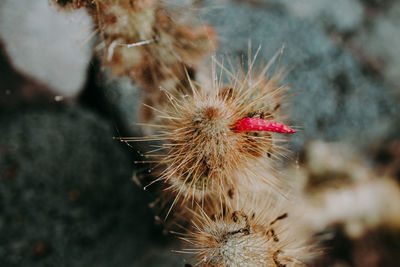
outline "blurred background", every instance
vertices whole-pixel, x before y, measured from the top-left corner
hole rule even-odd
[[[175,237],[165,233],[156,212],[148,206],[155,198],[135,182],[136,173],[144,171],[147,167],[133,163],[141,156],[141,148],[120,143],[112,137],[141,135],[133,123],[139,121],[138,112],[142,95],[140,87],[127,78],[112,77],[109,69],[102,67],[95,55],[96,40],[93,36],[93,22],[84,9],[67,12],[60,11],[47,0],[2,0],[0,7],[0,266],[184,266],[188,260],[173,251],[181,248]],[[176,1],[195,14],[200,23],[213,25],[219,41],[217,54],[234,58],[246,55],[249,39],[254,49],[261,45],[259,57],[268,60],[284,45],[281,65],[291,69],[285,81],[291,84],[293,94],[289,112],[294,123],[304,128],[290,140],[293,162],[286,170],[300,183],[299,192],[311,208],[309,215],[314,227],[323,235],[330,235],[322,241],[327,252],[311,266],[398,266],[400,259],[400,119],[399,113],[400,82],[400,2],[393,0],[269,0]]]

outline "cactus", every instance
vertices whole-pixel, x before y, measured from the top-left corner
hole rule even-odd
[[[309,242],[309,233],[302,228],[292,215],[284,211],[285,200],[281,198],[275,201],[266,195],[250,195],[243,195],[240,201],[234,201],[222,206],[215,206],[210,215],[201,209],[195,213],[193,220],[194,229],[180,237],[187,242],[190,247],[181,252],[193,253],[198,265],[203,266],[302,266],[307,259],[317,254],[316,250]]]
[[[194,247],[183,252],[193,252],[199,266],[298,266],[312,255],[309,248],[309,237],[302,229],[302,224],[288,218],[283,196],[288,194],[288,184],[274,172],[275,161],[285,154],[285,149],[281,144],[287,134],[296,133],[294,129],[284,124],[286,119],[283,113],[284,101],[289,87],[281,84],[286,72],[282,69],[269,74],[276,59],[282,54],[282,49],[266,64],[257,69],[255,65],[258,51],[253,58],[250,51],[246,70],[225,67],[223,63],[213,59],[210,79],[201,82],[196,80],[194,75],[202,60],[216,46],[215,35],[211,27],[176,23],[161,2],[150,0],[72,0],[61,2],[69,8],[87,8],[98,26],[101,40],[100,46],[103,65],[110,68],[115,75],[127,76],[141,85],[147,97],[143,104],[146,109],[142,118],[152,130],[153,134],[139,138],[121,138],[123,142],[136,141],[161,141],[163,145],[147,156],[155,158],[159,171],[159,179],[164,182],[167,193],[161,194],[162,201],[168,202],[167,195],[173,197],[167,214],[177,205],[184,206],[180,215],[193,224],[183,236]],[[179,217],[178,213],[168,220]],[[226,84],[223,77],[229,77]]]

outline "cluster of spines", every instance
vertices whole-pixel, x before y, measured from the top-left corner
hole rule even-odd
[[[212,88],[205,88],[201,85],[194,84],[188,76],[191,94],[183,96],[175,96],[166,91],[170,106],[158,111],[160,120],[159,125],[161,130],[154,136],[149,136],[142,139],[125,139],[129,140],[151,140],[158,139],[166,141],[160,148],[166,150],[165,154],[158,154],[160,165],[164,167],[160,175],[160,179],[164,180],[182,201],[194,200],[199,201],[210,195],[224,198],[229,197],[229,192],[236,191],[250,191],[257,187],[266,188],[271,187],[277,191],[281,189],[283,183],[273,174],[273,160],[283,154],[284,149],[280,144],[280,139],[274,133],[285,133],[290,134],[296,131],[281,123],[271,120],[283,120],[280,101],[289,87],[279,85],[283,73],[278,72],[269,79],[265,75],[271,64],[267,64],[259,73],[255,73],[253,69],[255,58],[249,63],[249,69],[246,74],[241,71],[234,74],[221,65],[221,72],[213,71],[212,76],[213,83]],[[227,86],[222,84],[222,72],[228,73],[232,76],[230,82]]]
[[[191,75],[195,75],[194,71],[202,61],[206,57],[216,48],[216,38],[212,27],[205,25],[194,25],[190,22],[179,20],[180,13],[167,10],[168,5],[161,1],[149,0],[53,0],[67,8],[74,9],[85,8],[92,17],[97,28],[93,33],[98,33],[100,41],[96,48],[102,58],[102,65],[108,67],[114,75],[130,77],[134,82],[140,84],[144,92],[144,104],[161,107],[166,101],[165,96],[159,88],[168,88],[176,94],[183,93],[187,87],[186,70],[192,70]],[[142,120],[148,122],[154,118],[152,109],[143,106],[141,112]]]
[[[285,150],[279,143],[281,138],[276,134],[289,134],[296,133],[294,129],[282,123],[285,119],[281,112],[283,105],[282,101],[289,87],[280,84],[283,76],[283,71],[276,71],[269,79],[266,74],[271,66],[270,62],[257,73],[254,68],[255,58],[249,60],[248,72],[239,71],[234,74],[220,63],[220,73],[213,66],[211,88],[196,83],[189,78],[190,94],[182,95],[175,95],[166,90],[166,95],[170,104],[161,109],[154,108],[159,114],[159,130],[156,135],[132,140],[160,140],[164,141],[160,148],[166,152],[157,155],[161,169],[159,179],[164,181],[167,193],[162,198],[172,197],[167,215],[175,205],[181,207],[172,215],[187,219],[192,218],[193,228],[183,237],[192,248],[182,251],[193,253],[199,266],[300,266],[311,254],[308,245],[308,237],[296,223],[301,223],[287,219],[287,207],[283,208],[285,200],[281,195],[285,193],[285,181],[278,178],[274,171],[274,161],[284,154]],[[222,80],[223,73],[230,77],[229,84],[223,84]],[[242,195],[253,195],[252,201],[242,201]],[[266,205],[267,201],[275,201],[280,208],[276,209],[273,205]]]
[[[200,208],[194,214],[192,230],[180,236],[192,247],[184,249],[182,253],[194,253],[196,261],[196,266],[216,266],[220,267],[231,266],[274,266],[279,267],[302,266],[313,254],[317,254],[307,242],[309,233],[300,227],[294,217],[286,212],[282,212],[285,208],[281,206],[282,202],[273,203],[268,196],[261,197],[253,195],[244,201],[229,201],[222,205],[216,205],[206,211]]]
[[[292,134],[296,131],[281,122],[286,119],[282,114],[282,101],[289,87],[280,84],[284,75],[283,71],[277,71],[270,77],[266,77],[274,59],[256,72],[255,63],[256,56],[249,60],[246,73],[243,68],[235,72],[227,69],[221,62],[213,61],[210,86],[193,82],[193,73],[202,58],[215,47],[215,36],[211,27],[197,27],[174,23],[160,2],[152,0],[62,0],[73,8],[87,8],[98,26],[102,41],[103,65],[109,66],[114,74],[128,76],[142,85],[147,97],[144,101],[145,112],[141,115],[144,121],[153,121],[160,130],[154,135],[138,139],[128,138],[123,141],[147,141],[160,140],[165,143],[156,150],[166,152],[159,155],[149,154],[159,158],[160,180],[164,181],[169,195],[173,194],[174,199],[168,212],[176,205],[186,206],[193,220],[194,230],[188,232],[185,239],[194,246],[194,253],[199,265],[212,266],[296,266],[310,254],[289,236],[297,236],[293,223],[285,223],[287,214],[258,201],[247,203],[240,198],[243,194],[252,194],[255,199],[280,199],[275,192],[282,193],[285,187],[284,179],[278,179],[273,170],[273,158],[280,158],[285,149],[278,144],[281,138],[274,133]],[[229,78],[229,84],[223,84],[223,75]],[[220,68],[220,72],[216,72],[216,63]],[[233,201],[240,203],[233,208]],[[152,111],[159,114],[153,118]],[[302,242],[308,239],[301,235]]]
[[[221,72],[211,71],[213,84],[210,89],[188,79],[192,94],[181,96],[175,96],[166,91],[166,95],[170,102],[166,108],[158,110],[161,129],[157,136],[145,136],[143,140],[159,139],[166,142],[159,148],[166,150],[165,154],[157,155],[162,170],[159,179],[165,181],[167,193],[174,197],[168,213],[176,205],[184,206],[184,218],[193,218],[194,229],[188,232],[184,238],[193,248],[183,251],[194,253],[198,265],[211,266],[299,266],[312,255],[308,246],[308,237],[299,226],[301,221],[286,220],[288,207],[284,207],[285,182],[274,173],[274,160],[284,153],[284,148],[278,145],[279,138],[275,133],[294,134],[294,129],[282,123],[285,117],[281,115],[282,101],[289,87],[280,85],[283,75],[281,71],[277,71],[269,79],[266,74],[272,64],[268,64],[257,73],[253,68],[256,58],[250,60],[247,73],[240,71],[233,73],[220,64]],[[229,84],[222,84],[222,72],[231,77]],[[252,201],[244,201],[242,196],[252,194]],[[267,201],[275,201],[273,205],[267,205]],[[231,203],[236,203],[233,209]]]

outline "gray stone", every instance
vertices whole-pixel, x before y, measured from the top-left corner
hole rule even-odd
[[[116,77],[111,74],[109,69],[107,69],[100,74],[100,85],[103,91],[106,100],[112,108],[111,112],[120,117],[122,122],[126,127],[129,132],[129,134],[137,136],[143,135],[141,131],[141,127],[136,124],[140,122],[139,114],[142,103],[142,97],[143,93],[140,87],[140,85],[132,83],[131,79],[127,77]]]
[[[3,0],[0,4],[0,36],[15,68],[49,86],[58,95],[66,97],[76,96],[82,88],[86,79],[86,70],[92,56],[92,48],[93,38],[89,40],[93,27],[90,16],[83,9],[72,12],[59,11],[55,5],[50,5],[48,0]]]
[[[326,26],[332,27],[341,32],[347,32],[356,30],[361,25],[363,18],[363,7],[358,0],[337,0],[333,1],[329,0],[298,0],[294,1],[288,0],[284,0],[279,2],[285,5],[285,6],[293,17],[306,18],[326,24]]]
[[[393,86],[394,90],[400,91],[400,49],[399,51],[400,43],[400,2],[394,2],[390,9],[379,14],[371,20],[369,20],[369,24],[364,27],[354,36],[352,40],[362,51],[367,60],[373,62],[377,62],[379,70],[389,85]]]
[[[26,108],[15,110],[10,109],[0,113],[0,123],[2,127],[0,134],[0,171],[1,175],[0,198],[0,266],[133,266],[148,249],[153,225],[153,218],[147,207],[148,196],[130,179],[134,166],[132,158],[125,148],[112,138],[114,134],[109,126],[111,122],[77,106],[47,108]]]

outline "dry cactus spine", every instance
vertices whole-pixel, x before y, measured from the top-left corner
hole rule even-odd
[[[201,201],[207,196],[226,197],[231,198],[230,192],[252,190],[256,188],[272,188],[279,192],[283,190],[283,181],[274,176],[273,162],[284,153],[284,148],[281,143],[285,139],[273,133],[295,133],[292,128],[276,121],[282,121],[286,118],[282,114],[283,100],[288,89],[288,85],[280,85],[284,74],[282,70],[277,70],[269,78],[267,74],[279,53],[258,72],[254,66],[256,58],[249,58],[247,73],[241,69],[233,73],[215,60],[211,71],[213,84],[209,87],[196,84],[188,78],[191,89],[191,94],[176,96],[165,90],[170,105],[162,110],[154,109],[158,111],[159,125],[154,126],[160,128],[159,134],[140,138],[127,138],[123,141],[146,141],[161,140],[165,142],[158,150],[165,149],[165,154],[157,150],[157,155],[147,155],[156,157],[163,169],[158,180],[163,180],[170,186],[169,190],[176,192],[176,198],[174,202]],[[224,84],[222,76],[224,72],[230,79],[229,84]],[[219,63],[220,70],[215,69]]]
[[[296,222],[289,213],[285,212],[280,203],[273,202],[264,197],[262,199],[253,197],[242,202],[214,207],[214,213],[206,212],[198,208],[194,216],[192,230],[182,235],[182,239],[190,246],[180,252],[192,254],[196,261],[196,266],[211,266],[215,267],[230,266],[275,266],[279,267],[302,266],[318,252],[310,245],[309,233]]]
[[[174,10],[170,11],[167,4],[162,1],[147,0],[53,0],[61,5],[70,8],[86,8],[93,19],[98,28],[93,33],[99,33],[101,41],[97,47],[98,51],[102,58],[102,64],[110,68],[113,74],[119,76],[128,76],[135,82],[139,83],[145,92],[145,103],[149,105],[160,106],[165,102],[164,94],[160,92],[159,87],[173,89],[178,94],[187,87],[185,83],[186,79],[185,72],[188,68],[193,75],[203,59],[215,49],[217,44],[213,28],[206,25],[196,25],[190,21],[182,19],[178,11]],[[151,121],[153,117],[153,111],[144,105],[141,112],[142,121]]]

